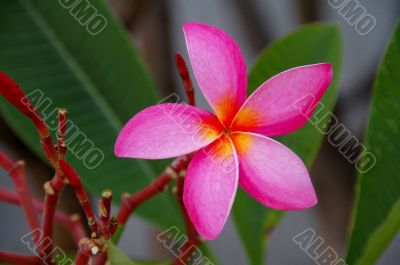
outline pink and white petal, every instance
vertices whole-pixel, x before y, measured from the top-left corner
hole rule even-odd
[[[317,202],[316,195],[306,167],[300,158],[287,147],[274,140],[264,136],[251,133],[233,133],[232,137],[238,156],[240,165],[239,168],[240,175],[239,182],[243,189],[261,203],[271,208],[281,210],[295,210],[308,208],[314,206]]]
[[[246,100],[247,88],[247,76],[245,62],[239,47],[235,41],[225,32],[217,28],[208,25],[197,23],[186,23],[183,27],[188,51],[192,67],[199,86],[210,105],[223,123],[229,125],[238,110]]]
[[[148,159],[160,159],[181,156],[197,150],[211,143],[219,137],[221,130],[221,126],[219,121],[215,115],[204,110],[184,104],[173,104],[172,103],[155,105],[147,108],[135,115],[122,129],[117,139],[114,149],[115,155],[120,157],[124,157]]]
[[[273,77],[261,85],[247,100],[235,118],[233,124],[233,130],[259,133],[268,136],[275,136],[289,133],[299,128],[305,124],[311,116],[315,108],[331,82],[332,76],[332,65],[323,63],[292,68]]]
[[[222,137],[210,145],[202,149],[196,153],[189,165],[185,179],[183,199],[190,218],[198,232],[204,237],[209,240],[215,239],[220,233],[229,215],[236,193],[238,182],[238,159],[231,140],[223,135]]]

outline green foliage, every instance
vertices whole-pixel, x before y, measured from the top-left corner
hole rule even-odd
[[[261,54],[249,74],[249,94],[266,80],[278,73],[293,67],[309,64],[328,62],[332,64],[334,72],[333,81],[322,100],[325,107],[318,115],[317,119],[332,110],[335,104],[338,84],[340,79],[341,47],[340,34],[336,26],[319,23],[305,26],[268,46]],[[242,190],[238,190],[238,195],[233,210],[233,214],[237,229],[242,240],[250,260],[251,264],[256,265],[263,264],[265,245],[269,234],[279,222],[282,218],[284,212],[268,209],[255,201]],[[312,124],[308,124],[296,132],[277,139],[290,148],[301,157],[308,167],[310,168],[323,139],[323,135]],[[317,123],[319,128],[324,128],[328,121],[326,118]]]
[[[354,265],[367,265],[374,264],[400,229],[400,166],[398,162],[398,156],[400,148],[400,141],[398,140],[400,128],[400,23],[397,27],[377,74],[373,92],[369,123],[365,140],[366,150],[376,156],[376,164],[370,171],[358,174],[357,192],[347,256],[347,263]]]
[[[116,158],[113,153],[114,142],[123,124],[134,114],[145,107],[156,103],[159,98],[155,87],[147,71],[133,49],[129,39],[106,5],[100,0],[91,0],[90,4],[106,19],[107,25],[99,35],[90,35],[82,20],[78,21],[72,14],[57,1],[15,0],[2,0],[0,4],[0,69],[13,77],[28,94],[34,92],[36,103],[42,102],[38,110],[44,114],[49,126],[55,128],[56,120],[55,110],[60,106],[68,109],[70,119],[76,127],[66,134],[71,141],[67,158],[81,176],[85,185],[92,192],[98,194],[105,188],[112,189],[117,200],[122,192],[132,192],[150,183],[151,179],[160,173],[164,163],[148,161]],[[161,226],[181,225],[181,220],[173,197],[168,194],[153,199],[145,206],[137,210],[140,215]],[[35,130],[31,123],[1,98],[1,113],[9,125],[24,142],[28,146],[40,157],[44,158]],[[91,143],[104,154],[104,160],[96,167],[92,169],[85,165],[93,166],[97,160],[91,163],[90,159],[95,159],[93,153],[88,155]],[[72,140],[77,131],[84,133]]]

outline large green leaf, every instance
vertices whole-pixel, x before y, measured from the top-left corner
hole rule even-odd
[[[376,164],[368,171],[358,175],[356,202],[353,215],[350,239],[348,248],[347,263],[353,265],[373,265],[400,229],[400,167],[398,160],[400,145],[399,137],[400,133],[400,23],[397,28],[394,34],[382,63],[379,69],[373,91],[370,118],[365,141],[366,150],[376,156]]]
[[[85,25],[85,12],[79,14],[79,8],[69,10],[60,4],[74,1],[22,0],[1,0],[0,5],[0,69],[14,78],[28,94],[38,89],[43,92],[44,97],[48,98],[53,102],[44,113],[48,114],[59,106],[69,109],[69,118],[106,157],[99,166],[91,170],[84,164],[89,161],[80,159],[69,150],[68,159],[80,174],[89,190],[98,194],[102,189],[111,188],[117,200],[122,192],[134,191],[148,184],[161,170],[161,166],[155,162],[116,158],[113,153],[114,142],[121,127],[133,114],[145,107],[156,103],[159,98],[155,87],[146,70],[132,48],[130,40],[102,0],[80,1],[84,5],[89,2],[95,8],[95,14],[102,15],[107,22],[106,28],[97,35],[89,34]],[[168,195],[161,195],[149,202],[146,206],[139,209],[139,214],[164,227],[181,224],[173,197]],[[1,112],[6,121],[24,142],[37,154],[43,158],[43,153],[40,148],[37,134],[32,124],[1,98]],[[54,115],[47,122],[52,122]]]
[[[333,81],[322,100],[325,107],[318,111],[318,118],[314,115],[315,120],[320,118],[333,109],[336,99],[338,82],[339,82],[341,54],[341,47],[340,34],[336,26],[324,24],[312,24],[303,27],[283,38],[273,43],[263,51],[250,72],[249,77],[249,93],[253,92],[255,89],[267,79],[278,73],[293,67],[308,64],[324,62],[329,62],[333,65],[334,75]],[[272,210],[265,207],[255,201],[242,190],[239,189],[237,199],[232,210],[237,229],[246,249],[251,264],[256,265],[263,263],[265,246],[269,232],[276,226],[283,216],[284,212]],[[322,142],[323,135],[310,123],[305,126],[296,132],[277,139],[290,148],[300,156],[309,168],[310,167]],[[329,117],[327,114],[318,125],[319,128],[324,128]]]

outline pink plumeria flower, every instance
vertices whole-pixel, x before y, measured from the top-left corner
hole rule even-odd
[[[234,40],[222,30],[199,23],[187,23],[183,27],[191,64],[198,84],[215,114],[199,108],[178,103],[161,104],[147,108],[135,115],[122,129],[115,146],[115,154],[120,157],[126,157],[148,159],[159,159],[182,156],[196,151],[188,167],[185,182],[183,199],[189,215],[198,232],[208,240],[215,239],[220,233],[229,215],[235,196],[238,184],[249,194],[262,204],[271,208],[281,210],[290,210],[303,209],[314,206],[318,201],[306,167],[300,158],[288,148],[269,137],[286,134],[298,129],[306,123],[318,102],[331,82],[332,69],[330,64],[319,64],[297,67],[281,73],[264,82],[251,96],[247,98],[247,77],[245,63],[240,49]],[[294,104],[299,100],[309,96],[316,100],[307,100],[305,104]]]

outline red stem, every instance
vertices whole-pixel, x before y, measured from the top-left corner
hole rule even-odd
[[[65,213],[61,211],[55,211],[55,218],[56,222],[63,226],[69,231],[77,244],[81,238],[85,236],[86,232],[80,220],[73,220],[73,215],[70,217]],[[1,201],[16,205],[20,205],[19,197],[13,192],[7,190],[3,188],[0,188],[0,201]],[[40,201],[33,199],[33,203],[34,207],[37,212],[44,212],[44,205]]]
[[[58,157],[54,157],[52,163],[55,168],[56,173],[52,180],[44,184],[45,197],[44,202],[45,206],[42,221],[42,228],[44,237],[51,238],[53,234],[53,230],[54,218],[59,195],[61,191],[65,185],[64,176],[62,171],[58,169],[59,158],[64,158],[67,150],[66,145],[66,140],[65,136],[66,132],[67,116],[67,111],[64,109],[58,109],[58,133],[56,151],[58,151]],[[41,252],[45,253],[46,261],[47,264],[52,264],[52,257],[51,253],[53,249],[53,244],[52,240],[50,246],[44,246]],[[49,154],[53,157],[53,150],[50,150]],[[52,141],[48,144],[52,146]],[[49,137],[50,141],[52,139]]]
[[[74,265],[87,265],[89,261],[90,257],[88,256],[87,256],[79,251],[78,250],[74,263]]]
[[[59,109],[58,116],[58,128],[57,147],[59,155],[60,158],[64,158],[66,154],[67,149],[66,142],[66,135],[67,115],[67,110],[65,109]]]
[[[41,263],[40,259],[38,257],[34,256],[29,256],[23,255],[16,253],[5,251],[0,251],[0,262],[3,262],[9,264],[22,265],[20,264],[27,265],[40,265]]]
[[[176,55],[176,63],[179,74],[183,82],[183,83],[188,100],[189,105],[195,106],[195,96],[194,91],[193,84],[190,77],[187,65],[182,55],[178,53]]]
[[[51,186],[51,182],[49,181],[44,184],[45,197],[44,202],[44,209],[42,221],[42,229],[44,238],[52,238],[53,232],[54,217],[55,215],[57,202],[58,200],[58,195]],[[42,248],[39,253],[46,253],[42,256],[47,257],[45,261],[48,264],[53,264],[52,259],[52,255],[50,255],[53,248],[53,241],[50,241],[49,244],[41,244]]]
[[[0,93],[4,98],[18,109],[22,114],[31,119],[37,128],[41,138],[49,135],[49,131],[45,123],[40,116],[36,111],[33,105],[29,101],[23,91],[18,85],[17,83],[4,73],[0,71]]]
[[[202,241],[202,240],[190,219],[184,204],[183,201],[183,197],[184,177],[186,172],[187,171],[183,170],[179,173],[179,177],[177,179],[175,191],[175,195],[177,199],[180,211],[185,223],[186,232],[188,239],[180,249],[180,255],[178,256],[173,264],[176,265],[182,265],[189,264],[193,253],[197,248],[197,247]]]
[[[99,202],[99,206],[100,224],[101,231],[104,239],[107,240],[111,237],[110,230],[110,214],[112,198],[112,191],[110,190],[104,190],[102,193],[102,197]]]
[[[93,239],[91,239],[84,237],[86,238],[82,238],[79,242],[78,248],[78,252],[74,263],[76,265],[87,265],[90,259],[90,257],[95,256],[99,253],[100,249],[96,244]]]
[[[118,217],[115,215],[114,214],[111,218],[110,223],[110,233],[112,237],[116,232],[118,225]]]
[[[25,162],[21,161],[14,162],[4,154],[5,153],[0,152],[0,163],[4,169],[8,172],[14,184],[17,193],[19,197],[20,204],[23,209],[25,215],[29,226],[32,232],[33,231],[38,228],[39,228],[39,224],[35,209],[33,205],[33,199],[29,190],[28,184],[26,179],[24,170],[25,166]],[[35,239],[36,242],[39,239]]]
[[[178,173],[181,169],[186,168],[188,162],[186,157],[182,157],[177,159],[156,179],[148,186],[137,192],[132,195],[124,194],[122,197],[121,206],[118,215],[118,224],[124,226],[128,218],[135,209],[144,202],[151,198],[157,194],[165,190],[166,186],[169,184],[172,179],[176,178]]]
[[[90,227],[94,237],[98,237],[99,235],[98,227],[96,218],[91,207],[87,193],[83,186],[79,176],[76,172],[66,161],[61,159],[60,161],[60,165],[64,173],[70,184],[74,190],[80,204],[83,209],[88,221]]]

